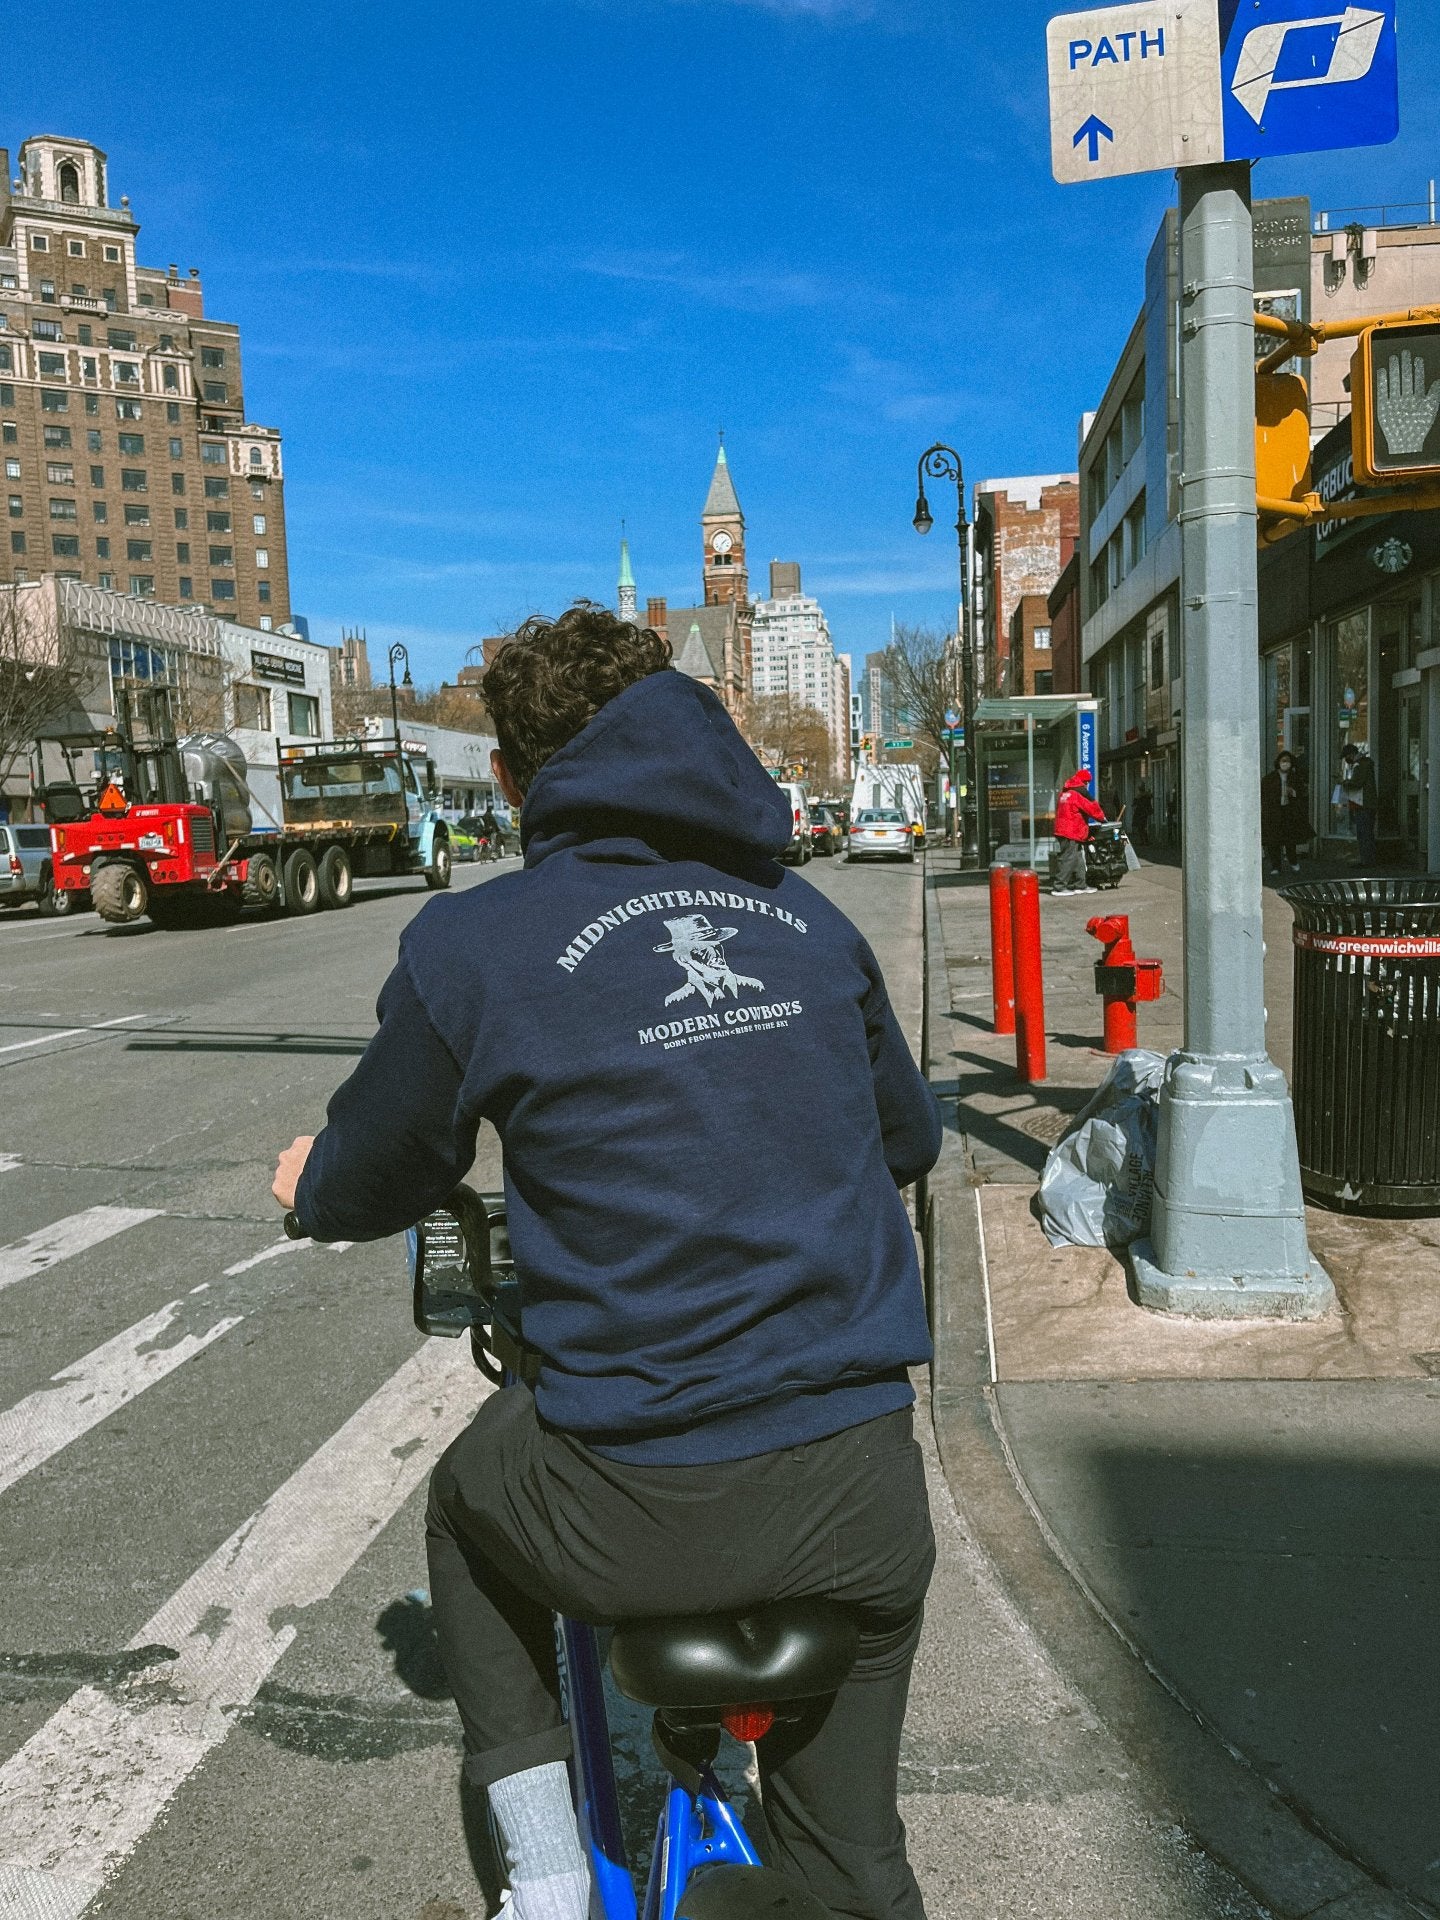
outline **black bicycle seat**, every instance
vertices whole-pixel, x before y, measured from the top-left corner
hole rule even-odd
[[[613,1630],[609,1661],[618,1689],[636,1702],[660,1708],[715,1708],[755,1702],[775,1703],[812,1698],[835,1692],[851,1670],[858,1650],[858,1629],[850,1610],[816,1598],[771,1603],[742,1616],[708,1615],[622,1623]]]

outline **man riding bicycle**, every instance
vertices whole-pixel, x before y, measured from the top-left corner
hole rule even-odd
[[[467,1777],[488,1787],[510,1865],[515,1920],[585,1920],[589,1886],[569,1801],[551,1612],[599,1622],[745,1610],[773,1600],[820,1596],[853,1608],[861,1633],[859,1659],[842,1689],[759,1742],[758,1758],[773,1864],[800,1879],[830,1912],[863,1920],[924,1920],[897,1807],[898,1752],[911,1670],[934,1553],[908,1371],[931,1355],[914,1238],[901,1191],[938,1158],[942,1124],[893,1014],[876,958],[848,918],[778,859],[791,839],[791,810],[712,692],[671,667],[667,641],[581,603],[555,621],[531,620],[497,654],[482,687],[498,738],[495,778],[520,817],[522,870],[427,906],[405,932],[368,1052],[331,1101],[326,1129],[283,1155],[274,1191],[318,1240],[395,1234],[441,1203],[470,1168],[482,1118],[502,1139],[509,1234],[522,1285],[523,1338],[541,1356],[537,1384],[494,1393],[435,1468],[426,1530],[435,1626],[464,1727]]]

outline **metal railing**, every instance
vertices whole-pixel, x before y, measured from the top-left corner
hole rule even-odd
[[[1427,200],[1407,203],[1383,203],[1366,206],[1332,208],[1314,212],[1312,222],[1313,232],[1320,233],[1343,231],[1349,227],[1388,227],[1437,224],[1437,197],[1436,182],[1431,180]]]

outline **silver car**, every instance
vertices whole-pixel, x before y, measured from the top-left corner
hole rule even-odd
[[[75,892],[62,894],[54,888],[52,873],[52,848],[50,827],[43,824],[0,824],[0,907],[17,906],[30,901],[37,901],[43,914],[64,914],[88,904],[88,897]]]
[[[848,841],[848,856],[850,860],[868,857],[903,858],[913,863],[916,857],[914,832],[905,815],[897,809],[865,809],[855,815],[850,825]]]

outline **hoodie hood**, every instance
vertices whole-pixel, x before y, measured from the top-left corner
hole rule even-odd
[[[719,842],[753,855],[776,856],[787,848],[793,827],[789,800],[771,780],[718,699],[708,688],[675,669],[664,669],[638,681],[603,706],[585,728],[543,764],[526,795],[521,814],[521,842],[528,867],[562,847],[599,839],[633,839],[670,845],[679,837],[702,844]]]
[[[1068,790],[1081,790],[1088,789],[1092,783],[1091,774],[1087,771],[1082,769],[1073,774],[1065,781],[1064,788]]]

